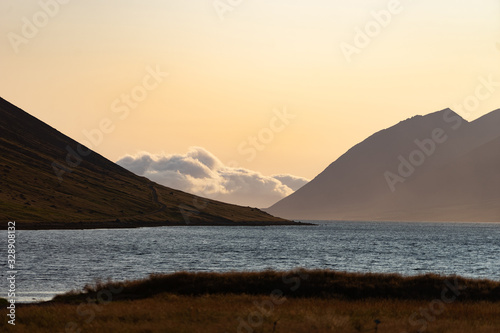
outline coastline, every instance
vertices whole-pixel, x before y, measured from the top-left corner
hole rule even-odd
[[[240,221],[236,222],[230,221],[225,221],[209,222],[192,220],[188,223],[184,222],[160,221],[90,221],[68,222],[28,222],[16,221],[16,230],[74,230],[97,229],[117,229],[140,228],[178,226],[264,226],[294,226],[317,225],[313,223],[288,221]]]

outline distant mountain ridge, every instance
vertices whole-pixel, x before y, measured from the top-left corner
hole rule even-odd
[[[265,210],[277,216],[295,219],[420,221],[500,221],[500,109],[469,123],[449,108],[423,116],[416,116],[374,134],[352,148],[327,167],[323,172],[299,190]]]
[[[256,208],[242,207],[206,199],[159,185],[132,173],[87,148],[8,102],[0,97],[0,219],[4,221],[16,221],[18,228],[40,229],[45,228],[63,228],[134,227],[168,225],[250,225],[289,224],[293,222],[272,216]]]

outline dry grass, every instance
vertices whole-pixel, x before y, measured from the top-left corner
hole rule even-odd
[[[168,294],[161,294],[149,299],[117,302],[91,306],[61,304],[46,306],[29,306],[18,309],[16,327],[7,326],[5,318],[0,324],[0,332],[65,332],[65,327],[69,328],[68,332],[183,332],[187,333],[198,332],[210,333],[231,332],[272,332],[276,321],[275,332],[374,332],[376,318],[381,321],[378,332],[415,333],[424,326],[420,323],[412,326],[410,319],[413,313],[418,313],[422,309],[429,309],[429,301],[381,300],[363,300],[353,301],[312,298],[287,298],[283,303],[260,312],[257,304],[262,304],[270,300],[269,296],[234,295],[184,296]],[[427,323],[426,332],[457,333],[483,332],[498,333],[500,326],[500,303],[480,302],[458,302],[447,305],[442,314],[434,316],[434,321]],[[422,320],[423,316],[419,314],[416,320]],[[1,314],[4,319],[4,310],[2,309]]]
[[[122,283],[100,282],[85,287],[83,292],[72,292],[43,304],[24,305],[17,308],[17,320],[15,328],[7,324],[4,306],[0,311],[0,315],[5,319],[0,322],[0,332],[212,332],[276,332],[375,332],[375,320],[379,320],[378,332],[412,333],[423,332],[455,333],[484,332],[498,333],[500,329],[500,299],[498,293],[500,282],[428,275],[415,277],[404,277],[397,275],[343,273],[317,270],[309,271],[302,270],[291,272],[230,273],[181,273],[165,275],[154,275],[147,279]],[[453,297],[450,285],[459,285],[458,297]],[[444,303],[443,290],[450,301]]]
[[[235,294],[268,295],[274,290],[281,290],[286,297],[312,297],[354,300],[372,298],[383,298],[407,300],[431,300],[439,296],[447,284],[459,289],[459,298],[463,301],[500,301],[500,282],[485,280],[477,280],[458,277],[449,277],[432,274],[406,277],[396,274],[381,274],[371,273],[367,274],[339,272],[330,270],[298,270],[286,272],[271,271],[253,272],[209,273],[205,272],[194,273],[182,272],[171,274],[152,274],[149,278],[133,281],[119,282],[98,282],[94,285],[87,285],[82,292],[77,291],[56,297],[57,302],[79,302],[88,298],[96,299],[99,291],[103,290],[123,288],[121,292],[113,296],[113,300],[129,300],[147,298],[162,293],[169,293],[181,295],[196,296],[210,294]]]

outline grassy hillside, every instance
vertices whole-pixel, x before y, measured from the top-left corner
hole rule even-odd
[[[254,208],[237,206],[201,198],[156,184],[143,177],[135,175],[87,148],[4,100],[0,100],[0,220],[16,220],[18,228],[69,228],[124,227],[182,224],[288,224],[291,222],[270,215]]]

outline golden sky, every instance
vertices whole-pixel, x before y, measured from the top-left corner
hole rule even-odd
[[[112,160],[142,152],[154,154],[184,154],[193,146],[202,147],[224,163],[256,171],[266,175],[286,173],[311,179],[352,146],[373,133],[416,114],[425,114],[449,107],[457,111],[465,102],[470,104],[460,115],[471,120],[500,107],[500,59],[500,2],[496,0],[467,1],[461,0],[378,1],[342,0],[219,0],[106,0],[40,0],[1,0],[0,12],[0,95],[78,141],[87,140],[85,135],[108,121],[105,132],[92,148]],[[123,96],[135,94],[127,105]]]

